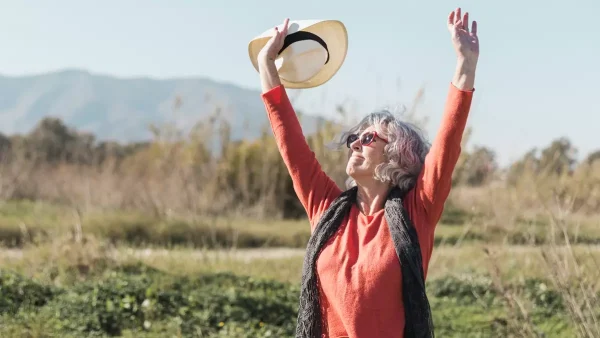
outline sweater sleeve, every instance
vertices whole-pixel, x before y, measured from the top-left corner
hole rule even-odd
[[[417,181],[415,188],[415,196],[419,205],[424,208],[429,224],[434,228],[441,217],[445,204],[450,192],[452,181],[452,175],[461,153],[461,143],[471,105],[474,90],[460,90],[451,83],[444,112],[438,132],[426,157],[423,169]]]
[[[320,216],[342,192],[335,183],[322,169],[314,153],[309,147],[304,135],[299,121],[283,86],[280,85],[261,95],[267,112],[269,121],[280,153],[293,182],[294,189],[300,201],[307,213],[311,226],[311,231],[315,227]]]

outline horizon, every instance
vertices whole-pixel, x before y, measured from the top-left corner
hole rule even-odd
[[[343,103],[356,118],[374,109],[401,104],[409,105],[419,88],[424,88],[425,94],[418,113],[429,118],[425,132],[431,140],[437,131],[447,89],[452,75],[454,58],[445,24],[446,15],[457,6],[470,13],[471,20],[478,20],[481,49],[475,94],[468,125],[474,129],[469,145],[485,146],[496,151],[498,162],[503,165],[514,161],[533,148],[543,148],[559,137],[567,137],[578,150],[578,160],[600,148],[594,126],[600,125],[600,105],[593,100],[600,68],[595,60],[600,53],[600,41],[594,37],[594,14],[600,6],[590,0],[579,0],[569,10],[578,13],[577,25],[558,25],[564,18],[564,7],[553,7],[549,3],[479,3],[472,0],[454,4],[399,3],[388,1],[370,2],[370,7],[359,7],[336,1],[321,4],[308,0],[301,4],[289,3],[273,6],[267,1],[250,4],[239,1],[215,4],[188,3],[181,1],[159,4],[134,1],[108,1],[96,6],[70,0],[51,4],[35,1],[9,4],[0,15],[4,28],[0,33],[5,52],[0,64],[0,75],[7,77],[20,77],[70,70],[79,70],[120,79],[141,78],[160,80],[183,78],[200,78],[252,90],[260,90],[258,76],[247,57],[247,43],[254,37],[288,17],[292,19],[331,18],[343,21],[349,31],[349,53],[339,72],[323,86],[307,90],[288,90],[297,101],[297,110],[334,119],[336,105]],[[367,18],[369,14],[376,15],[374,20]]]

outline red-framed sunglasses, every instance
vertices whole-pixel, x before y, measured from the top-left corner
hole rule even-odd
[[[386,143],[388,143],[388,140],[381,137],[377,134],[378,133],[374,131],[372,132],[367,132],[360,136],[360,142],[362,146],[367,146],[371,144],[373,142],[375,142],[376,138],[380,138],[382,140]],[[357,134],[352,134],[347,137],[346,144],[348,148],[350,148],[352,143],[354,143],[358,138],[359,140],[359,135]]]

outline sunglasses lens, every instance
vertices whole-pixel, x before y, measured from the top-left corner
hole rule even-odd
[[[356,139],[359,137],[355,134],[352,134],[348,136],[347,141],[346,143],[348,148],[350,148],[351,144],[356,141]]]
[[[361,144],[366,145],[371,143],[373,139],[373,133],[367,133],[363,135],[361,139]]]

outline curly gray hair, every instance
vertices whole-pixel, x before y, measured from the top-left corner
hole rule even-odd
[[[430,148],[430,144],[425,138],[421,129],[414,124],[400,120],[387,110],[374,112],[366,116],[356,125],[343,133],[337,142],[333,142],[336,148],[346,147],[346,140],[349,135],[355,133],[360,134],[372,125],[378,133],[390,142],[384,147],[386,162],[379,165],[375,168],[374,178],[383,182],[389,182],[393,185],[408,190],[414,186],[423,166],[425,158],[428,153]],[[355,186],[356,182],[350,177],[346,183],[348,188]]]

